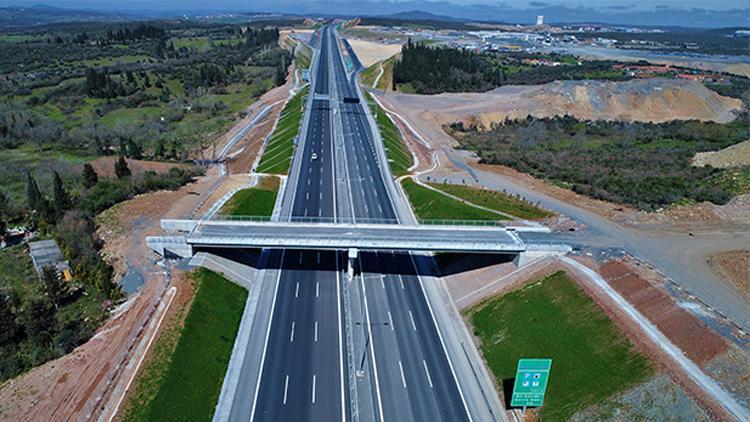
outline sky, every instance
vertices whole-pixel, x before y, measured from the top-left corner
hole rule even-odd
[[[446,0],[451,3],[467,5],[485,4],[490,5],[506,4],[515,8],[536,8],[562,5],[570,7],[592,7],[606,10],[619,11],[653,9],[663,6],[680,9],[697,8],[712,10],[747,9],[750,3],[746,0],[722,0],[718,1],[694,0],[564,0],[510,0],[506,1],[480,0]],[[135,4],[139,8],[149,4],[151,9],[167,9],[171,10],[185,8],[193,9],[204,8],[244,8],[242,4],[265,4],[266,0],[254,0],[247,1],[235,0],[213,0],[209,2],[202,0],[153,0],[149,1],[127,0],[0,0],[0,5],[5,6],[13,5],[22,6],[29,6],[39,4],[69,8],[86,8],[116,10],[133,9]],[[317,0],[297,0],[301,3],[313,3]],[[270,5],[278,2],[271,0],[267,0]],[[392,0],[396,2],[405,0]],[[354,2],[358,0],[347,0]]]

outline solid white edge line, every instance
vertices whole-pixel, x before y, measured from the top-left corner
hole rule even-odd
[[[433,310],[424,288],[421,276],[417,275],[420,287],[423,296],[430,312],[431,318],[438,335],[445,356],[449,364],[454,382],[459,392],[464,409],[469,421],[473,421],[472,415],[469,411],[461,386],[456,375],[455,369],[446,348],[442,334],[435,318]],[[409,254],[414,269],[418,272],[417,266],[412,254]]]
[[[266,332],[264,346],[260,364],[260,369],[257,380],[250,416],[251,421],[254,419],[260,385],[263,375],[264,364],[268,346],[268,342],[274,314],[282,270],[278,270],[278,272],[274,294],[268,325]],[[285,257],[285,250],[282,250],[281,257],[281,263],[283,266],[283,261]]]
[[[339,347],[339,362],[341,406],[341,420],[346,422],[346,411],[345,390],[346,386],[344,380],[344,344],[342,330],[341,296],[340,293],[340,273],[337,269],[336,276],[337,308],[338,327]],[[315,320],[315,342],[317,342],[318,334],[318,322]],[[338,253],[335,254],[336,267],[338,270],[339,264]]]

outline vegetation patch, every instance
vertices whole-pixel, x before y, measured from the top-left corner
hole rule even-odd
[[[125,421],[211,420],[219,395],[244,307],[247,291],[213,272],[200,268],[192,274],[195,296],[186,317],[181,333],[166,331],[154,346],[155,357],[141,370],[146,374],[140,376],[132,401],[124,418]],[[176,346],[169,346],[175,342],[175,336],[179,336]],[[174,352],[170,353],[170,347],[174,347]]]
[[[498,384],[505,390],[512,390],[512,384],[519,358],[549,358],[553,360],[545,402],[540,411],[543,420],[566,420],[578,411],[600,402],[647,380],[654,372],[649,362],[614,325],[601,310],[564,272],[561,271],[516,291],[487,300],[471,309],[466,314],[480,343],[480,349]]]
[[[455,184],[430,183],[430,186],[475,204],[509,214],[522,219],[542,219],[552,216],[553,214],[519,197],[513,196],[502,192]]]
[[[276,128],[267,143],[260,161],[257,171],[261,173],[287,174],[290,166],[304,111],[305,100],[309,91],[309,86],[307,86],[286,103],[286,104],[280,115]]]
[[[631,205],[644,210],[654,210],[682,201],[725,203],[735,195],[748,192],[748,169],[717,169],[709,166],[697,167],[692,165],[693,156],[699,152],[720,150],[750,138],[750,122],[746,113],[729,124],[710,123],[695,121],[675,121],[659,124],[634,122],[580,121],[568,116],[542,119],[530,118],[495,124],[488,130],[457,123],[447,128],[465,148],[476,151],[483,163],[504,165],[553,182],[594,198]]]
[[[377,123],[382,138],[384,143],[391,171],[394,176],[400,176],[408,173],[408,169],[413,165],[413,159],[411,154],[403,140],[401,133],[385,111],[374,101],[370,101],[369,105]]]
[[[257,186],[251,188],[243,189],[234,194],[227,203],[223,205],[219,212],[221,215],[242,216],[271,216],[273,211],[276,200],[280,182],[279,178],[275,176],[263,177]]]
[[[407,178],[402,181],[402,186],[406,193],[414,212],[421,223],[430,223],[430,220],[477,220],[492,221],[507,220],[507,217],[466,204],[449,197],[441,193],[419,185],[411,179]]]

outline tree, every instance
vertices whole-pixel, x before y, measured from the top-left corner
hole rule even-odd
[[[47,265],[42,268],[42,290],[54,305],[58,309],[67,297],[69,292],[67,284],[60,276],[56,268],[52,265]]]
[[[31,301],[26,308],[23,317],[27,335],[34,343],[43,346],[50,346],[57,330],[57,322],[55,316],[55,309],[51,301],[46,297],[39,297]]]
[[[116,161],[115,166],[115,173],[117,177],[121,179],[126,178],[131,176],[131,172],[124,157],[120,156],[118,160]]]
[[[93,187],[98,181],[98,176],[93,167],[90,163],[85,163],[83,169],[83,183],[85,188],[89,189]]]
[[[0,345],[6,345],[15,340],[18,333],[18,325],[11,301],[3,292],[0,292]]]
[[[0,190],[0,235],[5,234],[7,227],[6,223],[6,219],[9,213],[8,204],[8,199],[4,192]]]
[[[70,209],[72,205],[70,198],[67,192],[65,191],[63,183],[59,174],[57,171],[53,171],[53,197],[55,209],[59,218],[66,211]]]
[[[53,213],[49,203],[40,191],[36,182],[29,172],[27,170],[27,200],[29,208],[36,211],[41,223],[48,223],[53,220]]]

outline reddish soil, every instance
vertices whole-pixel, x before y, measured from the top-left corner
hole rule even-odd
[[[704,364],[728,349],[728,344],[725,339],[711,329],[699,319],[677,305],[673,299],[666,293],[650,284],[633,270],[623,263],[611,261],[601,266],[600,272],[610,285],[622,295],[653,323],[677,346],[683,351],[688,358],[700,365]],[[697,337],[702,340],[696,342]]]

